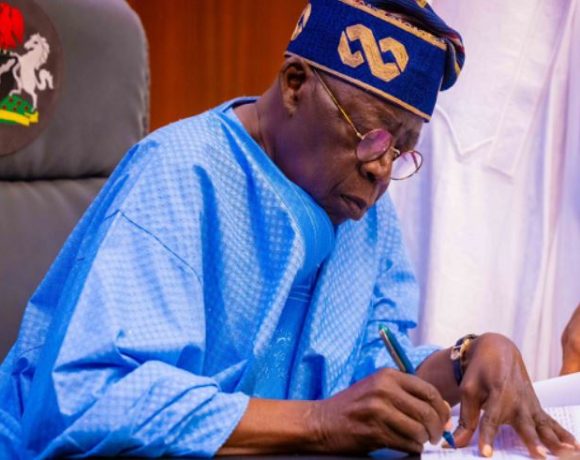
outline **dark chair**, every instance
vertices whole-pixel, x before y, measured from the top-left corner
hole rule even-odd
[[[34,140],[13,153],[0,156],[0,361],[5,356],[16,337],[24,308],[28,300],[48,269],[71,230],[128,148],[145,135],[148,128],[149,76],[146,36],[138,17],[123,0],[35,0],[52,24],[59,38],[62,55],[60,81],[44,82],[45,88],[51,83],[54,91],[58,90],[51,115],[48,108],[40,116],[46,125]],[[32,101],[24,91],[19,97],[6,100],[21,105],[23,115],[31,119]],[[0,151],[13,141],[9,123],[4,122],[0,129]],[[44,78],[41,70],[37,70],[38,89]],[[10,56],[4,51],[4,66],[8,69]],[[24,26],[27,22],[27,8],[22,7]],[[2,78],[18,73],[6,70]],[[25,41],[33,31],[27,31],[25,26]],[[14,128],[24,132],[22,127],[14,123]],[[56,53],[58,48],[54,45],[50,52]],[[6,91],[6,80],[0,90]],[[50,94],[46,88],[42,94]]]

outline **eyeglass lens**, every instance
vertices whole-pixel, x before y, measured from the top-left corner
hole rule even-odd
[[[356,154],[360,161],[366,162],[375,160],[385,153],[391,147],[392,139],[392,135],[387,131],[383,129],[374,129],[365,134],[361,139],[356,150]],[[422,157],[417,151],[410,151],[404,152],[398,156],[392,165],[391,178],[395,180],[404,179],[413,175],[418,171],[422,163]]]
[[[360,141],[356,149],[357,157],[364,162],[372,161],[378,158],[388,150],[392,142],[392,136],[388,131],[381,129],[374,129],[365,134]]]
[[[395,180],[400,180],[405,179],[413,175],[418,171],[421,166],[422,162],[422,156],[418,152],[414,151],[409,151],[401,154],[393,164],[391,172],[391,178]]]

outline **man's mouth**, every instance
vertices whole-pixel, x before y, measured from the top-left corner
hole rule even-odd
[[[350,195],[341,194],[341,197],[346,206],[349,217],[354,220],[359,220],[365,213],[368,207],[366,201],[360,198]]]

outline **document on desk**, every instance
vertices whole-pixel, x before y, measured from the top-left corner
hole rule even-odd
[[[495,441],[493,459],[496,460],[500,459],[530,458],[528,451],[515,432],[510,426],[502,426],[498,432]],[[474,437],[470,446],[459,449],[445,449],[440,446],[442,445],[434,446],[427,444],[420,458],[429,460],[442,459],[473,459],[482,460],[478,450],[478,433],[475,433]],[[565,428],[580,439],[580,405],[569,406],[546,408],[546,412],[559,422]],[[454,424],[457,425],[458,417],[454,415],[453,420]],[[553,456],[549,458],[557,458]]]
[[[534,388],[542,407],[552,407],[580,405],[580,372],[578,373],[570,374],[536,382],[534,384]]]
[[[580,441],[580,373],[576,373],[540,381],[534,383],[534,389],[543,408]],[[529,453],[515,432],[511,427],[503,426],[498,432],[494,445],[494,452],[493,459],[530,459]],[[425,444],[421,457],[428,460],[445,459],[482,459],[478,451],[478,441],[479,433],[475,432],[471,445],[465,448],[454,450]],[[406,454],[388,449],[382,449],[371,454],[372,457],[380,460],[405,458]],[[459,410],[459,405],[455,405],[452,411],[452,422],[457,426]],[[557,458],[553,456],[549,458]]]

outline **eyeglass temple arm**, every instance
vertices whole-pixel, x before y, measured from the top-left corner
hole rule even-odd
[[[354,123],[350,117],[342,107],[336,98],[333,93],[324,81],[320,75],[315,69],[311,67],[312,71],[317,77],[325,90],[331,98],[333,102],[338,109],[342,115],[353,129],[356,134],[358,138],[362,140],[363,136],[358,130],[354,124]]]

